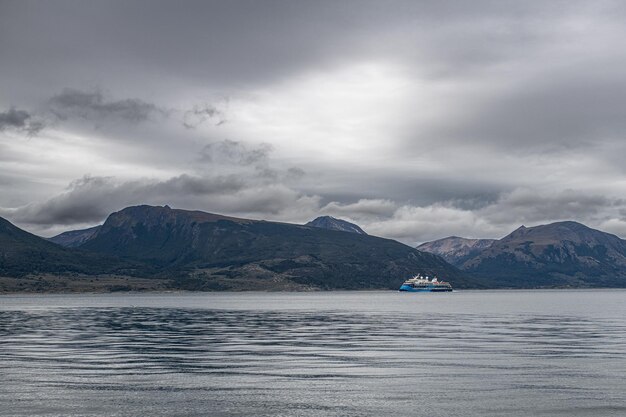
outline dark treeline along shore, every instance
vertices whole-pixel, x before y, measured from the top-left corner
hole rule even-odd
[[[626,287],[626,241],[574,222],[565,222],[531,228],[522,227],[503,239],[479,241],[454,237],[422,245],[417,250],[396,241],[368,235],[356,225],[335,218],[321,218],[304,225],[242,219],[201,212],[142,205],[126,208],[110,215],[103,225],[88,229],[67,232],[46,240],[29,233],[0,218],[0,292],[55,292],[153,290],[330,290],[397,289],[405,279],[416,273],[438,276],[452,283],[455,288]]]

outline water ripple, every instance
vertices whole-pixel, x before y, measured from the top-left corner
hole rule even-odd
[[[0,398],[6,415],[136,415],[139,409],[143,415],[381,415],[486,415],[553,414],[585,415],[591,405],[597,405],[597,416],[623,412],[626,388],[621,375],[626,371],[626,324],[618,318],[530,314],[421,313],[417,315],[399,311],[291,310],[128,307],[59,307],[40,310],[16,309],[0,311]]]

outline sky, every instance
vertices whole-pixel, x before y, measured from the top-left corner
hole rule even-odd
[[[131,205],[147,204],[199,210],[247,218],[303,223],[323,214],[354,221],[370,234],[396,239],[411,245],[452,235],[474,238],[500,238],[517,228],[570,219],[626,238],[626,5],[624,1],[387,1],[272,1],[81,1],[0,0],[0,215],[28,231],[45,236],[102,223],[110,213]]]

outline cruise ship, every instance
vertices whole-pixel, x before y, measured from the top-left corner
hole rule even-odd
[[[419,274],[405,281],[399,289],[399,291],[410,292],[449,292],[453,291],[452,287],[449,283],[444,281],[440,281],[435,277],[431,279],[427,276],[424,277]]]

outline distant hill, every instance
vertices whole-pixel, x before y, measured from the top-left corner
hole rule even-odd
[[[527,228],[523,226],[501,239],[493,242],[473,255],[464,259],[459,258],[455,264],[489,287],[533,288],[538,287],[626,287],[626,241],[614,235],[593,229],[577,222],[567,221]],[[458,251],[454,244],[439,246],[439,252],[444,258],[452,259]],[[444,250],[449,250],[451,254],[443,254]],[[419,248],[425,251],[424,244]],[[456,237],[449,242],[455,242]]]
[[[461,273],[438,256],[421,252],[395,241],[356,233],[338,233],[334,230],[290,224],[232,218],[203,212],[171,209],[167,207],[138,206],[127,208],[111,215],[93,237],[80,247],[85,250],[118,256],[147,263],[178,279],[178,286],[195,289],[285,289],[294,288],[347,289],[398,288],[404,279],[418,272],[437,275],[450,281],[459,288],[473,285]]]
[[[497,240],[493,239],[470,239],[453,236],[433,241],[424,243],[417,247],[418,250],[435,254],[440,256],[453,265],[459,266],[469,259],[477,255],[482,251],[492,245]]]
[[[20,229],[5,219],[0,218],[0,277],[18,277],[27,275],[48,274],[124,274],[133,273],[139,275],[147,272],[142,269],[136,269],[140,266],[134,262],[123,261],[110,256],[67,249]]]
[[[77,247],[81,245],[94,236],[95,233],[99,230],[101,226],[96,226],[87,229],[68,231],[47,239],[47,240],[65,247]]]
[[[80,280],[82,290],[149,289],[231,290],[395,289],[408,277],[418,272],[448,280],[457,288],[626,287],[626,241],[614,235],[595,230],[575,222],[562,222],[529,228],[522,227],[500,240],[471,240],[454,237],[419,246],[445,256],[460,265],[460,271],[439,256],[409,247],[396,241],[358,233],[301,225],[242,219],[197,211],[176,210],[168,207],[136,206],[111,214],[100,228],[61,234],[69,246],[84,242],[77,248],[63,247],[24,231],[0,217],[0,291],[23,290],[46,291],[48,283],[62,289]]]
[[[368,235],[357,225],[344,220],[335,218],[330,216],[321,216],[307,223],[306,226],[316,227],[331,230],[348,232],[366,235]]]

